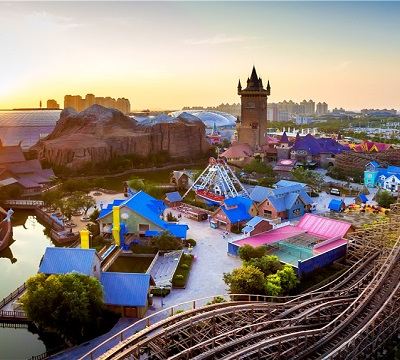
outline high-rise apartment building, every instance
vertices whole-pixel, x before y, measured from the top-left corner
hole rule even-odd
[[[52,99],[48,99],[50,100],[47,100],[47,109],[59,109],[59,105],[56,100]]]
[[[315,102],[311,100],[308,101],[304,100],[300,103],[301,110],[300,114],[304,114],[311,115],[315,114]]]
[[[97,97],[93,94],[87,94],[84,99],[79,95],[65,95],[64,100],[64,108],[71,107],[75,109],[75,110],[79,112],[95,104],[101,105],[105,107],[117,109],[125,114],[130,114],[130,101],[125,98],[119,98],[116,100],[110,97]]]
[[[316,114],[319,115],[323,115],[328,114],[328,104],[326,102],[320,103],[322,102],[318,102],[316,106]]]

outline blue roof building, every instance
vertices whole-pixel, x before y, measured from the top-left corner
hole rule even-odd
[[[346,206],[343,200],[336,199],[332,199],[329,204],[328,207],[331,211],[338,212],[340,212],[344,210]]]
[[[113,217],[112,219],[113,206],[118,206],[120,209],[121,222],[125,224],[127,233],[132,234],[142,235],[159,233],[166,230],[176,237],[184,239],[188,229],[187,225],[169,223],[163,220],[163,214],[166,207],[163,201],[154,198],[141,190],[129,198],[121,202],[120,200],[116,200],[101,211],[98,219],[102,232],[111,232]]]
[[[109,307],[111,306],[129,308],[141,307],[146,308],[148,304],[148,299],[150,284],[153,283],[150,274],[142,273],[129,273],[107,272],[102,272],[100,280],[103,286],[104,292],[104,301]],[[141,317],[138,313],[135,317]]]
[[[363,203],[363,204],[367,203],[368,199],[366,195],[362,193],[358,195],[355,199],[355,203]]]
[[[101,272],[101,259],[95,249],[65,248],[47,247],[42,260],[38,272],[50,275],[54,274],[58,275],[76,272],[89,276],[97,277],[100,281],[103,287],[104,303],[112,310],[121,313],[122,316],[133,317],[143,317],[147,311],[150,285],[156,285],[150,274],[144,273]]]
[[[273,229],[273,225],[265,218],[258,216],[256,216],[246,223],[244,228],[242,229],[242,233],[247,236],[252,236],[263,232],[268,231]]]
[[[257,214],[257,210],[252,200],[246,197],[237,196],[231,198],[225,199],[223,203],[218,210],[215,211],[211,218],[210,225],[216,228],[218,227],[230,231],[232,230],[232,225],[242,225],[246,222],[253,218]]]
[[[178,203],[182,201],[183,199],[179,192],[177,191],[173,192],[166,193],[166,201],[168,201],[170,203]]]
[[[95,249],[68,248],[52,247],[47,247],[44,255],[40,263],[39,269],[38,273],[51,274],[64,274],[73,272],[77,272],[82,274],[99,278],[100,274],[100,270],[101,260]]]
[[[364,173],[364,184],[368,187],[372,188],[375,187],[379,187],[391,192],[397,192],[400,187],[400,167],[394,166],[383,167],[375,161],[371,161],[366,165]]]
[[[255,186],[249,197],[258,203],[259,215],[274,219],[278,218],[285,219],[290,219],[301,216],[306,212],[310,211],[313,200],[307,193],[303,185],[304,184],[295,184],[287,186],[279,187],[275,189],[268,188],[260,186]]]
[[[277,188],[279,188],[286,187],[296,185],[298,185],[302,187],[307,190],[308,189],[308,185],[304,183],[288,180],[280,180],[273,185]]]

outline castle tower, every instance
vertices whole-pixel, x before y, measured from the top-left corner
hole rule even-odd
[[[238,131],[238,143],[247,143],[256,150],[261,148],[261,147],[265,142],[265,134],[267,130],[267,99],[271,89],[269,82],[269,80],[266,88],[263,88],[262,80],[257,74],[255,67],[253,66],[252,72],[250,78],[247,79],[247,84],[246,88],[242,89],[240,79],[238,85],[238,93],[241,97],[241,115],[240,122],[237,127]]]

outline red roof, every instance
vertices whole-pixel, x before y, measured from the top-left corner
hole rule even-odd
[[[353,147],[353,150],[357,152],[371,152],[373,151],[378,152],[382,152],[387,150],[393,145],[389,144],[376,142],[366,140],[359,144]]]
[[[219,156],[224,157],[228,159],[237,158],[243,158],[250,157],[253,155],[253,151],[249,144],[234,144]]]

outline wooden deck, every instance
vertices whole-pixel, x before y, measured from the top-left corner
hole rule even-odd
[[[6,297],[0,301],[0,323],[28,323],[30,322],[27,317],[23,310],[13,310],[13,303],[25,292],[26,288],[26,284],[25,283],[19,287]]]

